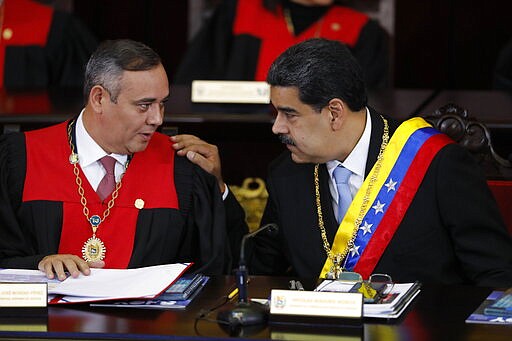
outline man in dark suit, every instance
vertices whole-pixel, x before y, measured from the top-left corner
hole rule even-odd
[[[278,235],[260,234],[253,238],[248,262],[251,273],[276,275],[291,273],[303,277],[338,277],[341,271],[356,271],[366,278],[373,273],[387,273],[396,281],[414,281],[495,286],[512,286],[512,243],[481,171],[467,151],[431,127],[422,118],[415,118],[400,124],[367,108],[367,97],[361,69],[347,48],[338,42],[313,38],[290,48],[272,63],[267,79],[271,87],[271,101],[278,112],[272,129],[289,148],[270,165],[267,186],[269,197],[261,224],[274,223],[279,225]],[[346,173],[348,179],[339,181],[337,173]]]

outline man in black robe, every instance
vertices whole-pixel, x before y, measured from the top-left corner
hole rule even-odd
[[[4,135],[0,140],[0,230],[0,267],[40,269],[50,278],[64,279],[66,270],[73,276],[90,273],[90,267],[129,268],[176,262],[194,262],[196,271],[212,274],[228,273],[231,268],[232,248],[237,248],[245,229],[227,231],[222,195],[215,178],[187,160],[174,154],[170,138],[155,131],[162,123],[165,103],[169,97],[169,83],[159,56],[147,46],[130,40],[116,40],[102,43],[87,64],[84,89],[86,105],[81,114],[69,121],[50,127],[29,132]]]
[[[365,14],[344,6],[333,0],[223,0],[191,42],[174,78],[175,84],[187,84],[196,79],[219,80],[245,80],[265,81],[268,68],[274,59],[288,47],[307,39],[317,37],[340,41],[347,44],[363,68],[367,86],[373,89],[387,86],[389,67],[389,44],[387,34],[379,24]]]
[[[55,10],[51,7],[32,0],[3,0],[0,9],[1,36],[0,41],[0,86],[8,89],[19,88],[45,88],[53,86],[60,87],[80,87],[83,83],[83,77],[85,64],[97,45],[97,41],[85,25],[68,13]]]

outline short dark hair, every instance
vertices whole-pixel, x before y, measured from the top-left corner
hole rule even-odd
[[[332,98],[341,98],[352,111],[359,111],[367,105],[367,93],[362,69],[347,47],[338,41],[317,38],[304,41],[289,48],[276,59],[271,66],[266,80],[271,86],[298,87],[299,97],[302,102],[311,106],[319,111],[327,105]]]
[[[91,89],[96,85],[101,85],[109,92],[112,102],[116,103],[120,90],[120,80],[124,71],[143,71],[152,69],[161,64],[161,59],[157,53],[149,47],[142,43],[127,39],[120,39],[118,40],[107,40],[101,43],[90,58],[86,66],[84,88],[84,98],[87,103]]]

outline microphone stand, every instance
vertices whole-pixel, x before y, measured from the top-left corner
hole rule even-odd
[[[255,231],[245,235],[241,242],[239,266],[235,274],[237,288],[238,290],[238,301],[234,308],[226,310],[220,311],[217,316],[217,319],[226,323],[233,327],[241,325],[256,325],[266,323],[268,316],[268,309],[265,305],[258,303],[249,301],[247,294],[247,287],[248,271],[245,259],[245,247],[246,241],[263,231],[267,230],[271,232],[277,231],[277,224],[266,224]]]

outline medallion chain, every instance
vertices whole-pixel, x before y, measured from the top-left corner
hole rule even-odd
[[[384,127],[381,144],[374,171],[371,176],[363,199],[359,213],[354,223],[354,226],[351,237],[342,253],[333,254],[329,241],[328,241],[323,218],[320,196],[319,181],[319,173],[318,175],[319,164],[316,164],[314,168],[314,175],[315,195],[318,220],[318,224],[320,231],[324,249],[328,258],[333,262],[332,271],[335,277],[336,278],[343,269],[341,265],[342,260],[345,259],[349,251],[353,248],[357,233],[364,217],[369,201],[369,196],[377,179],[382,163],[384,150],[387,146],[389,139],[389,129],[388,122],[385,118],[381,116],[384,124]]]
[[[71,134],[72,128],[75,122],[73,120],[68,127],[68,139],[71,151],[71,154],[69,158],[70,162],[73,166],[73,172],[75,176],[75,181],[77,186],[77,190],[80,197],[80,202],[82,206],[82,211],[88,222],[90,223],[92,231],[92,237],[85,242],[82,250],[83,258],[87,261],[96,261],[105,259],[106,249],[104,244],[100,239],[96,237],[96,233],[99,226],[109,215],[119,194],[119,191],[122,185],[122,181],[117,182],[114,190],[108,203],[106,208],[103,213],[103,217],[101,219],[98,215],[89,216],[90,211],[87,205],[88,204],[84,189],[82,185],[82,180],[80,176],[80,171],[78,166],[79,158],[75,151],[75,147],[72,141]],[[127,168],[128,164],[124,166]]]

